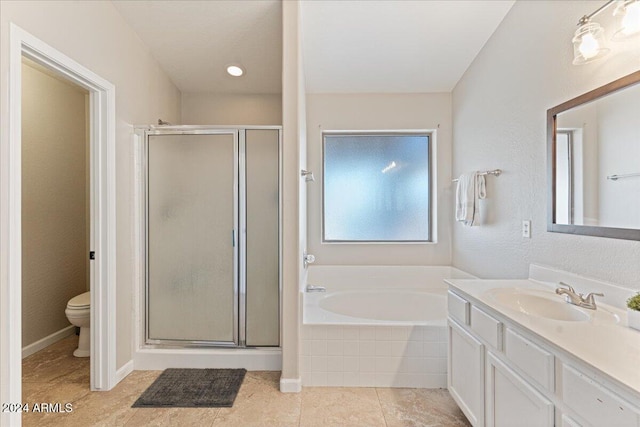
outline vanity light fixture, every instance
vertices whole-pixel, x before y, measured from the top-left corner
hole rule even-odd
[[[244,70],[240,65],[234,64],[232,64],[227,66],[226,70],[228,74],[234,77],[239,77],[243,75],[245,71]]]
[[[574,47],[574,56],[573,65],[583,64],[606,56],[611,50],[605,47],[604,30],[598,23],[590,22],[588,18],[582,17],[580,26],[576,31],[572,40]]]
[[[572,40],[574,48],[574,57],[573,64],[576,65],[584,64],[603,57],[607,55],[610,51],[606,46],[604,35],[604,30],[598,23],[590,21],[592,17],[610,5],[614,1],[611,0],[603,6],[589,15],[585,15],[579,20],[577,29]]]
[[[629,1],[619,1],[618,5],[614,11],[613,15],[619,19],[618,28],[612,39],[617,40],[640,34],[640,0],[631,0]]]
[[[576,65],[584,64],[606,56],[610,51],[606,46],[604,34],[604,28],[599,24],[592,21],[593,17],[615,3],[618,5],[614,11],[613,15],[619,19],[619,28],[615,33],[613,40],[619,40],[640,33],[640,0],[610,0],[590,14],[582,16],[577,24],[578,28],[575,32],[572,42],[574,47],[574,57],[573,64]]]

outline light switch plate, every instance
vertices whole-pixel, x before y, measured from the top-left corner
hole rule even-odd
[[[523,220],[522,225],[522,237],[529,238],[531,237],[531,220]]]

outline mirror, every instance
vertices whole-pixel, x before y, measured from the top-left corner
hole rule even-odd
[[[634,240],[640,240],[640,83],[640,70],[562,104],[547,111],[548,157],[549,172],[548,231]]]

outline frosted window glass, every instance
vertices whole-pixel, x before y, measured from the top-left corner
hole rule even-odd
[[[324,135],[324,167],[323,180],[324,202],[324,241],[430,241],[430,210],[429,135]]]

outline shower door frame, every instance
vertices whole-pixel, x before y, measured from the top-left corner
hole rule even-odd
[[[162,125],[149,127],[143,126],[136,127],[136,132],[142,139],[141,167],[142,171],[142,218],[144,222],[141,227],[144,234],[142,240],[144,254],[142,259],[144,263],[143,296],[142,306],[144,310],[141,341],[142,347],[147,348],[263,348],[268,349],[279,348],[282,342],[282,160],[282,126],[231,126],[209,125]],[[233,233],[234,245],[234,306],[233,341],[216,341],[161,339],[149,339],[149,211],[148,207],[149,163],[149,136],[158,135],[228,135],[233,134],[234,140],[234,225]],[[246,294],[247,290],[246,275],[246,130],[278,130],[278,136],[278,298],[279,302],[278,313],[279,325],[278,336],[279,346],[246,347]]]

